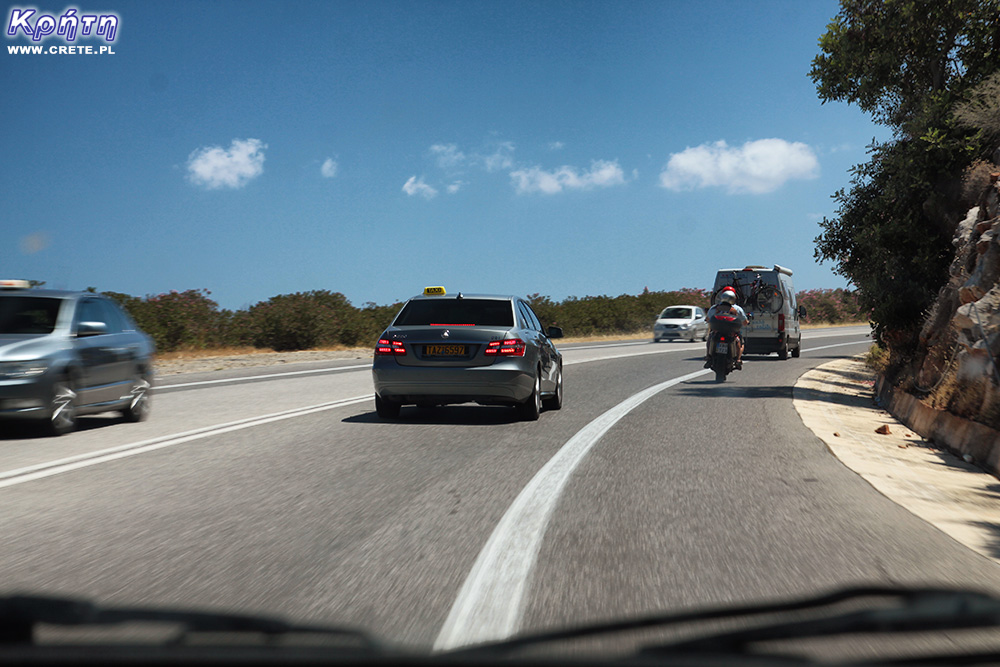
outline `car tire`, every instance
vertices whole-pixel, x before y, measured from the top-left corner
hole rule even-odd
[[[77,395],[69,378],[63,377],[56,381],[53,386],[49,402],[49,418],[45,428],[50,436],[58,436],[74,431],[77,425],[76,402]]]
[[[787,360],[789,356],[789,351],[787,347],[787,346],[779,350],[778,353],[779,359],[783,360]]]
[[[400,413],[401,404],[397,402],[389,400],[385,400],[376,394],[375,399],[376,412],[379,417],[383,419],[397,419]]]
[[[542,406],[540,391],[540,372],[536,371],[532,392],[528,399],[517,405],[517,409],[519,417],[522,421],[534,421],[538,420],[541,412]]]
[[[801,353],[801,343],[799,343],[796,347],[792,349],[791,354],[792,358],[799,358]]]
[[[557,410],[561,409],[563,401],[563,381],[562,364],[560,363],[557,370],[556,386],[553,395],[542,400],[542,404],[545,410]]]
[[[127,422],[135,423],[145,420],[148,416],[151,409],[151,384],[148,380],[146,375],[140,373],[133,382],[128,405],[121,411],[123,419]]]

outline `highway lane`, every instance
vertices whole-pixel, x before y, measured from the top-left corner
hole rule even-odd
[[[566,346],[566,407],[533,423],[518,423],[509,409],[460,406],[405,413],[398,424],[377,421],[370,400],[213,435],[186,443],[0,488],[6,512],[0,567],[6,589],[82,594],[117,603],[220,607],[360,625],[393,639],[428,648],[440,635],[469,575],[505,514],[548,461],[598,416],[652,386],[699,370],[700,344]],[[513,611],[516,629],[708,602],[747,600],[862,581],[983,583],[998,589],[996,567],[890,503],[834,460],[798,419],[789,397],[796,376],[827,358],[864,351],[866,341],[855,331],[810,332],[802,359],[781,362],[774,358],[754,360],[722,386],[700,376],[665,389],[635,406],[593,444],[556,498],[537,555],[512,553],[529,560],[523,598]],[[140,437],[156,437],[227,419],[370,394],[370,376],[363,368],[326,373],[175,388],[157,396],[157,410]],[[133,442],[135,425],[103,424],[60,440],[59,454]],[[0,440],[7,472],[39,439]],[[457,645],[474,637],[469,633],[448,640]],[[512,598],[498,588],[485,598]]]
[[[0,441],[8,444],[0,450],[0,479],[22,470],[92,455],[109,449],[139,446],[163,439],[189,436],[191,432],[233,427],[235,423],[272,417],[298,410],[319,409],[345,401],[368,400],[372,397],[371,364],[349,360],[295,364],[283,367],[242,368],[215,372],[167,376],[157,379],[153,402],[153,418],[142,424],[120,424],[116,414],[81,417],[79,431],[63,438],[43,438],[27,425],[7,423]],[[649,342],[582,344],[565,346],[566,365],[621,356],[659,354],[687,355],[701,344],[653,344]]]

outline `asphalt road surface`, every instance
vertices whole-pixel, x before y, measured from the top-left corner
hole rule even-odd
[[[164,377],[147,423],[125,425],[110,415],[81,418],[81,431],[59,438],[38,438],[24,429],[6,429],[0,437],[0,502],[3,508],[0,572],[2,591],[84,596],[107,604],[219,609],[362,627],[391,640],[422,649],[453,647],[533,629],[706,604],[740,603],[822,592],[841,586],[864,584],[961,585],[1000,591],[1000,569],[886,499],[837,461],[800,420],[791,403],[791,387],[800,374],[833,358],[858,354],[870,343],[866,328],[806,331],[801,358],[752,357],[722,385],[701,368],[702,343],[565,345],[565,402],[563,410],[543,413],[538,422],[518,422],[512,409],[466,405],[430,409],[404,408],[399,421],[383,422],[374,415],[370,365],[352,361]]]

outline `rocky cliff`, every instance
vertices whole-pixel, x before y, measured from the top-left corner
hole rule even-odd
[[[950,277],[931,310],[922,329],[917,352],[902,384],[903,388],[922,397],[928,404],[1000,429],[1000,370],[995,363],[1000,360],[1000,185],[997,172],[989,173],[981,163],[978,176],[981,194],[977,203],[958,226],[954,235],[955,257],[950,268]],[[969,180],[975,182],[977,175],[970,173]],[[983,188],[983,181],[988,179],[989,185]]]

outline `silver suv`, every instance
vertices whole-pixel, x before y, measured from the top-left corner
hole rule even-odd
[[[127,421],[139,421],[146,418],[150,407],[150,392],[153,379],[153,342],[114,301],[98,294],[29,288],[21,281],[0,281],[0,419],[30,419],[42,423],[50,434],[59,435],[75,429],[78,415],[119,410]]]

